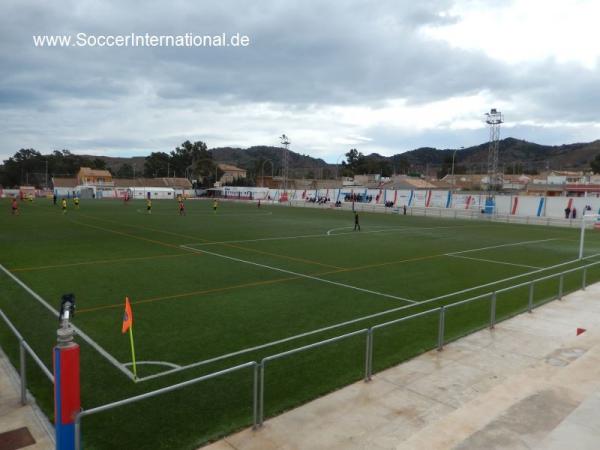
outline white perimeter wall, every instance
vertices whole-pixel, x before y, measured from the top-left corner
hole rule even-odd
[[[254,200],[269,200],[277,202],[303,202],[314,198],[318,199],[322,197],[329,198],[330,202],[334,203],[338,200],[344,202],[346,194],[354,194],[373,197],[368,204],[382,206],[388,201],[394,202],[394,207],[398,207],[443,208],[478,210],[484,209],[487,195],[479,194],[452,193],[446,190],[388,190],[345,187],[341,189],[321,189],[287,190],[287,199],[283,190],[275,189],[240,187],[229,187],[228,192],[234,199],[238,190],[242,196],[247,196],[251,193]],[[578,218],[584,210],[585,206],[589,205],[594,213],[600,212],[600,197],[540,197],[516,195],[495,195],[496,211],[500,214],[506,214],[521,216],[553,217],[557,218],[564,217],[564,211],[567,206],[576,208]]]

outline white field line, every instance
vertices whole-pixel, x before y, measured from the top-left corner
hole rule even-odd
[[[419,302],[417,304],[422,304],[439,300],[457,295],[491,286],[497,284],[505,282],[514,280],[520,278],[560,267],[578,262],[580,260],[576,259],[561,263],[551,266],[545,267],[513,276],[509,277],[499,280],[476,286],[436,297]],[[582,258],[581,261],[600,256],[600,253],[598,253]]]
[[[292,275],[299,277],[313,280],[345,288],[359,291],[379,296],[393,299],[411,303],[418,303],[412,300],[397,296],[380,292],[354,286],[310,275],[292,271],[276,267],[237,258],[205,250],[201,250],[183,245],[179,246],[190,251],[207,254],[218,257],[241,263],[255,266]]]
[[[240,240],[217,241],[213,242],[185,243],[184,246],[194,246],[194,247],[225,244],[250,243],[255,242],[299,239],[308,238],[322,238],[349,235],[353,235],[358,236],[359,234],[355,232],[333,233],[329,234],[329,231],[341,229],[350,229],[354,227],[344,227],[342,228],[335,228],[324,233],[289,236],[263,238]],[[428,227],[415,227],[411,226],[387,228],[382,230],[361,231],[360,235],[375,233],[398,231],[415,231],[439,229],[458,228],[465,228],[480,227],[483,225],[462,225],[458,226]]]
[[[475,261],[492,263],[504,265],[533,269],[541,269],[541,267],[522,264],[513,263],[489,259],[469,257],[461,255],[447,254],[448,257],[458,258]]]
[[[237,213],[218,212],[215,215],[214,212],[190,212],[186,211],[186,215],[195,216],[219,217],[246,216],[268,216],[273,215],[273,212],[267,211],[263,212],[259,212]],[[159,213],[154,212],[150,215],[178,216],[178,210],[173,210],[173,213],[157,212]],[[140,209],[136,209],[136,212],[140,214],[147,215],[147,211],[144,211]]]
[[[131,379],[134,380],[134,375],[124,365],[120,363],[109,353],[79,328],[72,324],[73,328],[79,336],[113,365]],[[23,282],[9,271],[2,265],[0,263],[0,269],[10,277],[35,299],[51,312],[54,316],[59,317],[59,312],[55,309],[46,301]]]
[[[161,365],[177,369],[181,367],[181,366],[176,364],[164,361],[136,361],[136,365]],[[127,367],[133,366],[133,362],[129,362],[127,363],[122,364]]]
[[[332,235],[334,231],[341,230],[349,229],[353,229],[354,228],[349,226],[347,227],[343,227],[335,228],[328,230],[326,234],[328,235]]]
[[[383,316],[417,306],[429,303],[471,291],[483,288],[529,275],[560,267],[578,262],[580,260],[572,260],[566,262],[517,275],[512,277],[507,278],[473,287],[436,297],[419,302],[415,305],[406,305],[390,309],[324,327],[277,340],[233,352],[208,359],[196,362],[163,372],[137,379],[138,382],[144,381],[175,373],[237,356],[271,347],[288,342],[335,329]],[[600,256],[600,253],[581,258],[585,260]]]
[[[471,252],[480,251],[491,249],[507,247],[522,245],[537,243],[559,240],[559,238],[551,238],[549,239],[537,240],[517,242],[517,243],[504,244],[473,249],[455,252],[447,253],[446,256],[452,256]]]

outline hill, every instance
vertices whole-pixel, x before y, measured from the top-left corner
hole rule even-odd
[[[591,161],[600,151],[600,140],[587,143],[576,143],[557,146],[548,146],[509,137],[499,141],[500,168],[509,173],[516,172],[539,172],[549,170],[589,170]],[[428,147],[423,147],[394,155],[389,157],[376,154],[364,155],[365,170],[385,173],[390,171],[398,173],[417,172],[433,174],[441,168],[448,168],[455,149],[439,149]],[[247,170],[252,174],[279,175],[282,164],[282,148],[267,146],[254,146],[248,148],[220,147],[211,149],[216,162],[232,164]],[[289,151],[289,177],[326,178],[334,177],[336,173],[336,165],[327,163],[322,159]],[[456,151],[455,165],[456,171],[477,172],[481,173],[487,170],[488,142]],[[136,169],[142,171],[144,164],[144,157],[123,158],[99,156],[114,173],[122,164],[135,165]]]

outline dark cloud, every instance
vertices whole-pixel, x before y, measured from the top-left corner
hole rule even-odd
[[[220,105],[225,111],[257,104],[272,104],[289,112],[288,123],[293,123],[293,115],[332,105],[377,107],[390,99],[404,99],[409,106],[485,92],[514,106],[513,120],[596,122],[594,107],[600,99],[599,71],[548,61],[515,66],[492,60],[480,52],[456,49],[443,42],[427,38],[420,28],[452,23],[457,18],[441,13],[450,10],[453,0],[418,2],[403,0],[351,0],[331,2],[312,0],[244,2],[240,0],[202,1],[59,1],[7,0],[0,7],[0,129],[2,147],[43,145],[136,148],[162,146],[167,138],[183,136],[179,123],[186,120],[174,112],[185,108],[192,114],[211,115],[205,105]],[[34,48],[31,35],[73,33],[95,34],[174,34],[190,32],[199,34],[240,33],[251,36],[250,48]],[[410,134],[398,129],[387,139],[385,131],[380,136],[381,145],[391,149],[406,141],[405,149],[430,139],[429,145],[451,146],[470,139],[474,132],[441,130]],[[226,121],[198,125],[198,130],[225,145],[227,137]],[[151,125],[161,115],[165,125],[158,136],[147,136],[158,131]],[[250,125],[269,131],[277,126],[254,119]],[[111,136],[89,136],[93,132],[115,134]],[[143,121],[151,122],[143,136]],[[375,137],[383,130],[371,130]]]

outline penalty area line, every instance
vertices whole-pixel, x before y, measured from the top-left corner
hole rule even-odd
[[[541,269],[541,267],[515,263],[506,262],[504,261],[500,261],[489,259],[469,257],[467,256],[451,254],[448,254],[444,256],[474,261],[485,262],[497,264],[506,265],[517,267],[533,269]]]
[[[201,250],[183,245],[181,247],[193,252],[204,253],[213,256],[226,259],[237,262],[276,271],[312,280],[345,288],[379,296],[407,302],[413,304],[417,303],[416,301],[394,295],[371,290],[334,281],[314,276],[276,267],[237,258],[205,250]]]
[[[446,256],[453,256],[461,254],[492,249],[508,247],[515,246],[530,244],[546,242],[560,240],[559,238],[551,238],[549,239],[535,240],[518,242],[514,243],[503,244],[472,249],[454,252],[447,253]]]

